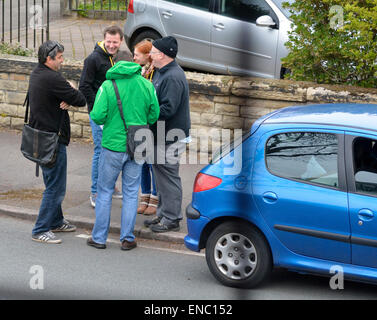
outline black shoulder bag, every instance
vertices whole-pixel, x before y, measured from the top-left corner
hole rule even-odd
[[[119,91],[116,83],[115,80],[112,80],[117,99],[117,103],[120,113],[125,129],[127,136],[126,151],[130,157],[131,160],[135,160],[135,151],[137,147],[143,143],[143,141],[141,140],[137,140],[136,142],[135,138],[136,132],[140,129],[149,130],[149,125],[133,125],[127,126],[124,117],[123,111],[122,102],[120,98]],[[140,160],[142,159],[142,155],[138,156],[136,160]]]
[[[33,128],[28,124],[29,104],[29,92],[25,98],[24,107],[26,103],[26,108],[24,122],[24,126],[22,132],[21,153],[28,159],[36,163],[36,176],[39,177],[39,165],[45,166],[50,168],[54,166],[56,161],[56,156],[58,145],[59,135],[60,137],[64,118],[64,113],[62,112],[59,129],[58,133],[54,132],[48,132],[40,130]]]

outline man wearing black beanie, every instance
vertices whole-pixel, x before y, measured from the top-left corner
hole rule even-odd
[[[182,207],[182,186],[179,174],[179,163],[180,157],[186,149],[186,143],[189,142],[190,119],[189,100],[189,92],[188,83],[184,72],[175,60],[178,50],[177,40],[173,37],[169,36],[153,41],[150,53],[154,65],[157,70],[153,78],[153,83],[155,87],[160,107],[160,114],[158,122],[151,127],[155,141],[155,146],[153,167],[159,199],[159,205],[157,209],[157,215],[154,219],[145,221],[144,224],[149,227],[152,231],[156,232],[179,231],[179,222],[182,218],[181,205]]]

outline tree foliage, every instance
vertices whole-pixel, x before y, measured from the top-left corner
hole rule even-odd
[[[286,78],[298,80],[314,81],[318,83],[345,84],[356,85],[366,87],[377,87],[377,0],[308,0],[302,1],[298,0],[290,4],[284,4],[292,13],[291,19],[293,23],[293,29],[290,33],[289,40],[286,45],[290,51],[287,57],[283,59],[283,65],[292,71]]]

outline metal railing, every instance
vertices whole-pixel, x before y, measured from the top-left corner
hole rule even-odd
[[[69,10],[73,11],[77,11],[82,13],[86,16],[86,13],[90,11],[94,13],[118,12],[126,12],[127,10],[128,0],[69,0]]]
[[[32,40],[33,48],[36,48],[38,36],[43,42],[49,39],[49,22],[50,0],[0,0],[1,20],[1,43],[8,42],[10,43],[15,42],[22,44],[27,48],[29,48],[30,40]]]

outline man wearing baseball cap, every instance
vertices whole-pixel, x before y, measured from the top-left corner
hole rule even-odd
[[[159,200],[159,205],[157,209],[157,216],[153,219],[144,221],[145,225],[155,232],[179,231],[179,223],[182,218],[181,206],[182,204],[182,186],[179,174],[179,158],[186,149],[186,143],[189,142],[189,131],[191,126],[189,104],[189,92],[188,83],[184,72],[175,60],[178,50],[177,40],[173,37],[169,36],[153,41],[150,53],[154,65],[157,70],[153,78],[153,83],[155,87],[160,107],[160,114],[158,122],[151,127],[155,141],[155,146],[153,166]]]

